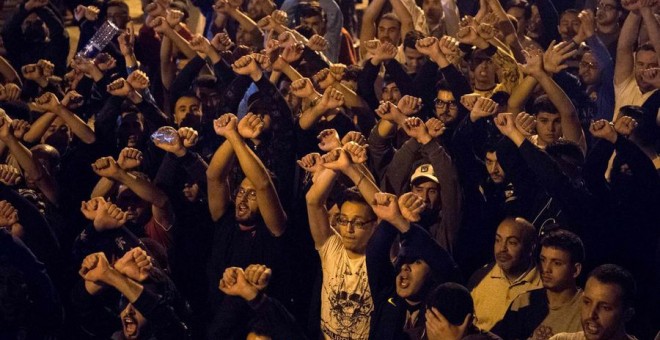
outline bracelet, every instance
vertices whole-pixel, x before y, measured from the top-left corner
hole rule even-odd
[[[361,183],[364,179],[366,177],[364,173],[361,173],[361,176],[359,180],[356,185],[356,186],[358,189]]]

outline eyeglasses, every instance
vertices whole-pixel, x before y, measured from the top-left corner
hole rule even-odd
[[[240,200],[241,199],[246,195],[247,195],[247,199],[251,201],[255,201],[257,197],[257,195],[256,190],[246,190],[242,188],[239,188],[236,192],[236,200]]]
[[[375,221],[375,219],[370,220],[366,221],[362,221],[358,219],[350,220],[343,216],[338,216],[336,220],[337,224],[344,227],[351,225],[355,228],[360,230],[364,230],[366,229],[366,225],[370,223]]]
[[[439,108],[443,108],[448,107],[451,109],[455,109],[459,106],[457,106],[457,102],[453,100],[451,101],[444,101],[440,99],[436,98],[434,101],[435,106]]]
[[[582,61],[579,63],[579,67],[581,68],[585,68],[594,69],[594,70],[598,69],[598,66],[595,64],[591,62]]]

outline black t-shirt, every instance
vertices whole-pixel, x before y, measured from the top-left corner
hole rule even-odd
[[[215,225],[209,273],[212,301],[215,305],[223,297],[217,286],[226,268],[231,267],[239,267],[244,269],[251,264],[262,264],[272,269],[275,280],[282,257],[282,240],[271,234],[260,217],[254,227],[247,229],[241,228],[235,218],[235,208],[232,204],[226,211],[220,220]],[[270,289],[273,283],[272,281],[268,288]]]

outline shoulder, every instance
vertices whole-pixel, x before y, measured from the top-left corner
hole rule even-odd
[[[334,234],[328,237],[321,247],[318,248],[319,256],[320,254],[322,260],[328,259],[332,259],[336,260],[337,259],[336,255],[340,253],[343,249],[343,244],[342,244],[340,236]]]
[[[496,263],[492,262],[483,266],[483,267],[474,272],[467,282],[467,286],[468,290],[472,290],[487,276],[490,271],[494,268],[495,264]]]
[[[574,333],[559,333],[550,338],[550,340],[581,340],[586,339],[584,335],[584,332],[578,332]]]

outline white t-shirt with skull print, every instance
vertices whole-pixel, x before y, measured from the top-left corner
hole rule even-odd
[[[318,249],[321,260],[323,275],[323,282],[321,296],[321,328],[325,339],[333,340],[368,339],[371,315],[374,309],[374,305],[368,281],[365,255],[355,259],[350,259],[342,243],[340,236],[335,234],[328,238],[322,247]]]

